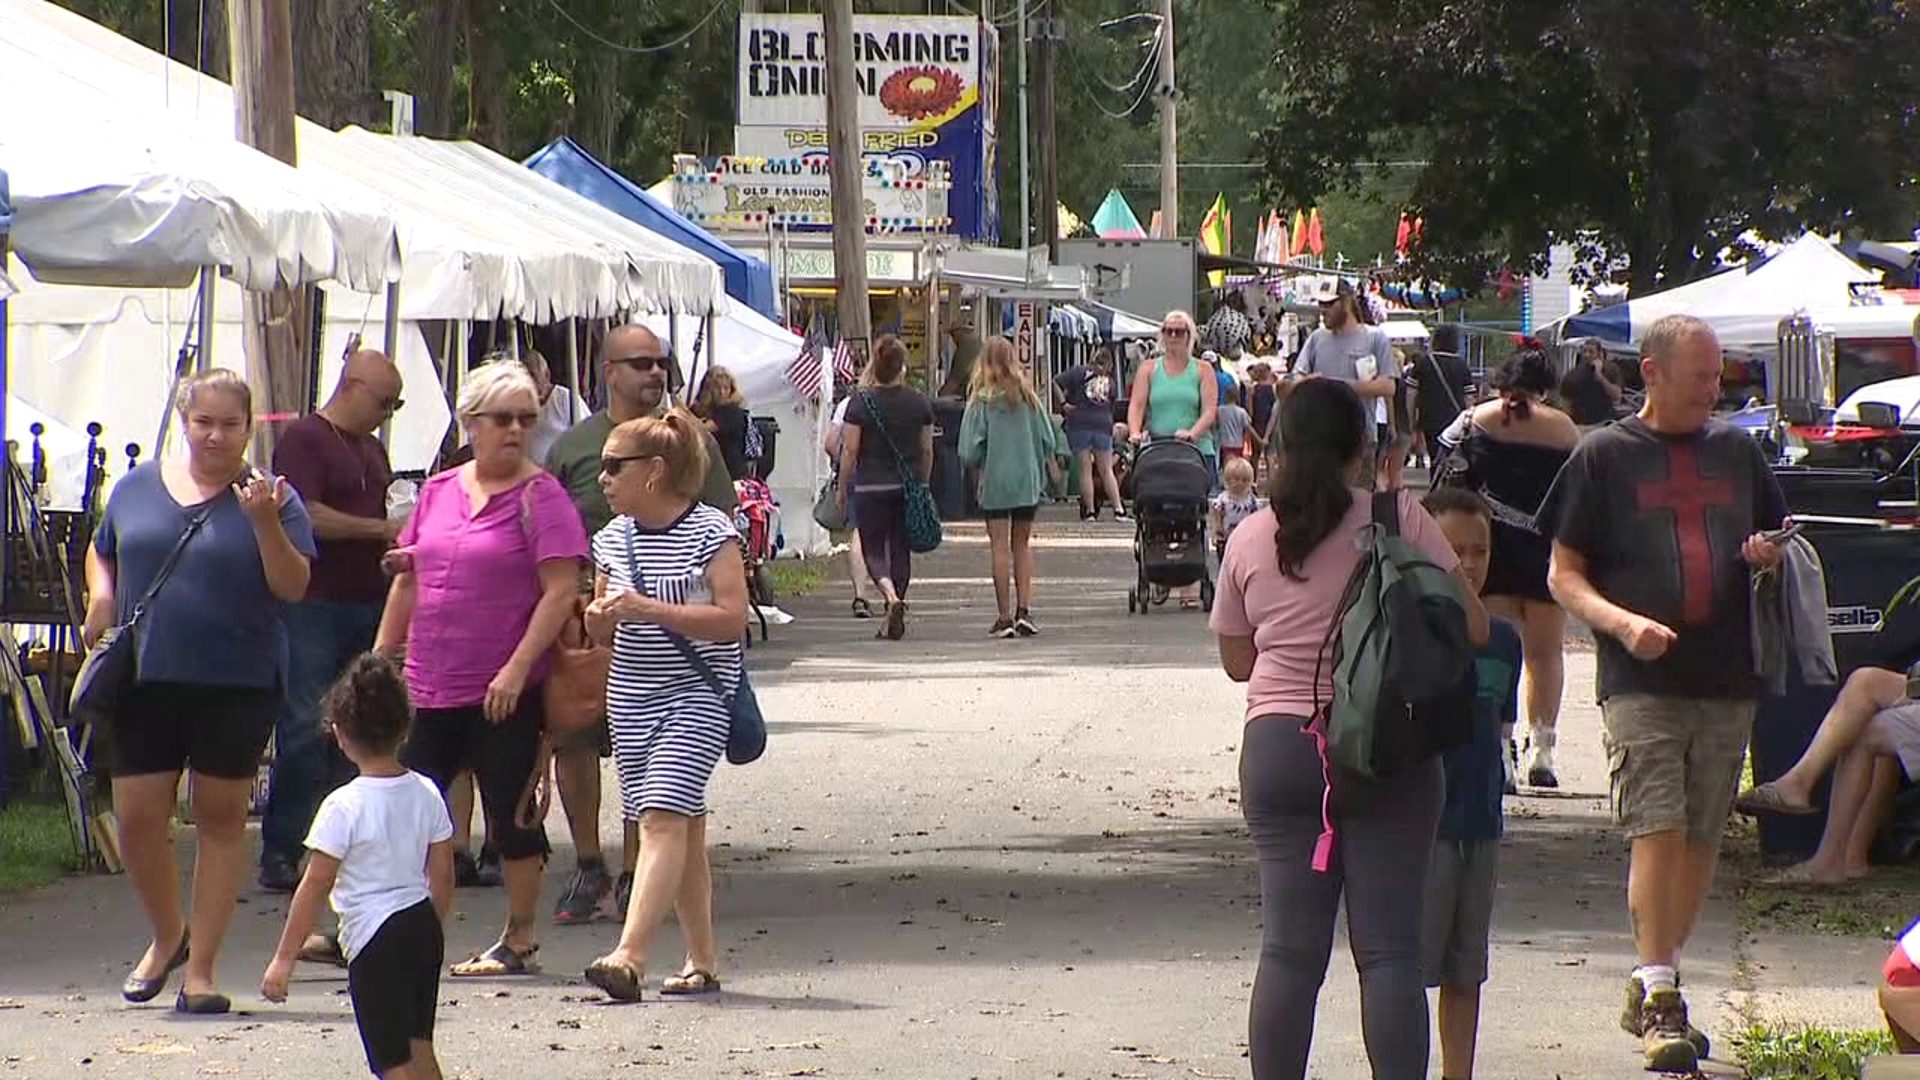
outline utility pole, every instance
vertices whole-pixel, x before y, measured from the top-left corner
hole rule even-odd
[[[1159,104],[1161,124],[1161,184],[1162,238],[1179,237],[1178,218],[1178,168],[1176,106],[1177,95],[1174,62],[1174,13],[1173,0],[1161,0],[1160,56],[1159,69]]]
[[[852,0],[825,0],[823,15],[826,39],[828,134],[833,245],[840,335],[859,362],[871,356],[871,320],[866,259],[866,222],[858,95],[854,73]]]
[[[290,0],[230,0],[229,26],[237,140],[291,165],[297,165]],[[247,292],[244,301],[244,335],[248,380],[254,391],[256,415],[303,414],[310,409],[313,385],[306,318],[310,305],[290,288],[280,287],[264,292]],[[269,462],[274,438],[265,425],[255,425],[255,462]]]
[[[1023,250],[1032,245],[1030,155],[1031,144],[1029,125],[1028,92],[1028,41],[1029,33],[1027,0],[1018,0],[1017,39],[1017,88],[1020,143],[1021,244]]]
[[[1063,20],[1048,15],[1037,23],[1034,30],[1038,47],[1038,124],[1041,178],[1039,198],[1041,221],[1050,264],[1058,262],[1059,216],[1058,208],[1055,95],[1056,49],[1064,30]]]

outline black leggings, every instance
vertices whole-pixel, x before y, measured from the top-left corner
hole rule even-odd
[[[896,595],[904,599],[911,579],[911,552],[907,542],[905,497],[902,489],[866,491],[856,489],[851,496],[858,501],[855,518],[867,572],[875,582],[886,579],[892,582]]]
[[[1301,717],[1268,716],[1249,721],[1244,730],[1240,770],[1242,807],[1260,860],[1263,936],[1250,1013],[1250,1056],[1254,1080],[1301,1080],[1306,1074],[1318,994],[1329,962],[1337,913],[1344,886],[1350,944],[1360,981],[1363,1037],[1375,1080],[1424,1080],[1430,1056],[1427,1003],[1420,965],[1421,900],[1443,797],[1442,770],[1437,758],[1382,782],[1335,767],[1330,808],[1335,837],[1328,873],[1314,871],[1311,860],[1322,825],[1323,771],[1313,738],[1300,731]]]
[[[417,709],[400,756],[403,764],[433,781],[444,795],[458,773],[472,771],[487,824],[487,839],[505,860],[544,857],[550,852],[543,822],[524,829],[515,821],[518,798],[541,761],[540,750],[543,719],[543,685],[535,684],[524,688],[514,715],[496,725],[485,717],[483,705]]]

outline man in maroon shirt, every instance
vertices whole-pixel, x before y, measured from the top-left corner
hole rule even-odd
[[[386,514],[391,472],[387,450],[375,433],[401,406],[402,379],[394,363],[380,351],[364,349],[350,353],[333,394],[319,411],[288,424],[277,440],[272,467],[300,493],[311,514],[318,550],[305,600],[288,607],[286,617],[290,655],[286,705],[277,724],[268,803],[263,820],[260,883],[264,889],[291,892],[297,886],[304,841],[321,798],[349,776],[350,767],[321,731],[318,716],[319,700],[349,660],[372,647],[385,601],[387,580],[380,563],[402,524]]]

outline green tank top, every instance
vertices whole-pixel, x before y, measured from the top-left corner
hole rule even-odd
[[[1197,424],[1202,410],[1202,403],[1199,361],[1191,358],[1184,372],[1176,377],[1167,373],[1161,360],[1155,360],[1151,376],[1146,423],[1147,432],[1154,437],[1170,437]],[[1202,452],[1209,455],[1215,454],[1215,439],[1210,430],[1196,442]]]

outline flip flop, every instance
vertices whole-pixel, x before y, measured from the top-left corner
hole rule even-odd
[[[450,968],[450,975],[456,977],[494,977],[530,975],[538,973],[539,967],[536,956],[539,946],[535,945],[523,951],[515,950],[501,939],[485,950]]]
[[[594,962],[585,971],[586,980],[615,1000],[625,1002],[638,1002],[642,1000],[642,974],[626,963],[602,959]]]
[[[1846,888],[1859,879],[1850,878],[1839,882],[1821,881],[1813,878],[1805,863],[1801,863],[1762,877],[1757,882],[1766,887],[1818,890],[1829,890]]]
[[[1740,794],[1735,801],[1735,808],[1740,812],[1750,816],[1771,815],[1798,816],[1810,816],[1818,813],[1818,809],[1810,805],[1796,804],[1787,800],[1772,783],[1762,783]]]
[[[721,982],[713,973],[700,969],[696,969],[665,978],[660,991],[663,995],[690,996],[718,993],[721,988]]]

